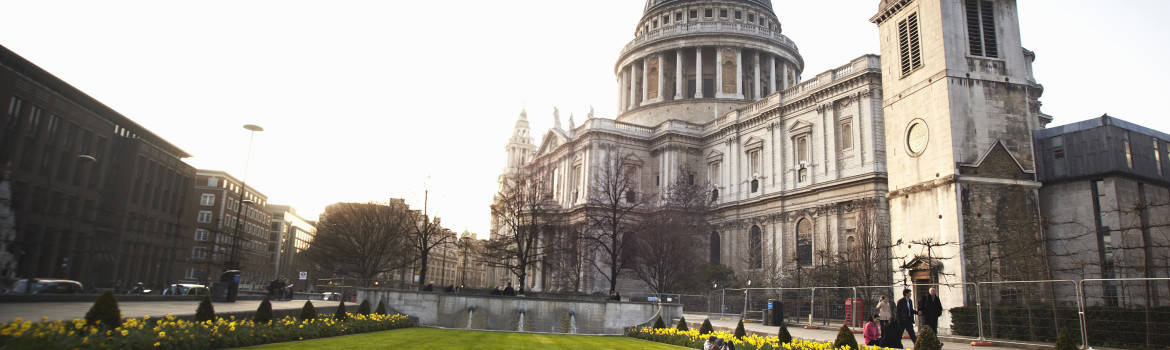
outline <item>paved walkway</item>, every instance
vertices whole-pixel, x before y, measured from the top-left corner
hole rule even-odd
[[[83,318],[93,304],[92,302],[38,302],[36,303],[8,303],[0,304],[0,322],[8,322],[18,317],[27,320],[39,320],[43,317],[53,320],[71,320],[75,318]],[[194,315],[200,301],[144,301],[142,302],[125,302],[119,303],[119,307],[125,317],[138,318],[148,315],[155,317],[161,317],[170,314],[175,316]],[[255,311],[258,307],[261,300],[241,300],[234,303],[214,303],[213,307],[217,313],[244,312]],[[306,300],[295,300],[291,301],[271,301],[274,310],[300,309],[304,304]],[[313,305],[318,308],[325,307],[335,308],[340,302],[332,301],[313,300]],[[356,310],[356,305],[346,305],[352,310]]]
[[[788,326],[789,333],[795,338],[810,340],[831,342],[836,339],[838,329],[807,329],[797,326]],[[978,347],[972,346],[967,342],[951,342],[944,340],[945,349],[970,349],[993,350],[1020,349],[1017,347],[982,346]],[[713,328],[733,331],[736,327],[739,319],[733,316],[724,319],[710,318]],[[743,323],[746,331],[763,333],[775,336],[780,328],[776,326],[768,326],[758,323]],[[696,329],[700,327],[704,319],[709,319],[706,314],[684,314],[690,326]],[[903,339],[903,346],[908,349],[912,348],[913,344],[909,339]],[[854,334],[858,344],[865,344],[862,334]]]

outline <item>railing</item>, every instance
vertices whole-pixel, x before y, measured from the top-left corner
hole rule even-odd
[[[1062,329],[1067,329],[1080,342],[1082,350],[1096,346],[1119,348],[1162,346],[1170,342],[1170,278],[1117,278],[1108,279],[1006,281],[873,286],[774,288],[730,288],[713,290],[704,297],[698,295],[691,303],[684,302],[684,311],[722,317],[735,316],[744,319],[762,318],[768,299],[780,301],[785,319],[811,327],[827,326],[832,322],[842,325],[847,318],[853,320],[848,326],[857,327],[877,313],[875,305],[881,302],[888,303],[896,320],[895,300],[901,297],[901,290],[917,287],[938,287],[942,300],[962,300],[962,306],[944,310],[944,320],[950,319],[950,324],[939,324],[940,328],[949,329],[952,338],[968,337],[976,341],[993,340],[1000,343],[1030,344],[1054,342]],[[844,300],[851,300],[852,307],[846,307]]]
[[[706,22],[689,22],[664,26],[644,33],[633,40],[622,49],[621,53],[625,54],[636,47],[648,43],[680,35],[702,33],[751,34],[774,40],[793,51],[798,51],[797,47],[793,41],[772,29],[759,25],[744,23]]]

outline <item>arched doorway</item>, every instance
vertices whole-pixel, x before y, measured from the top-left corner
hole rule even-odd
[[[796,255],[798,266],[812,266],[812,224],[809,220],[801,218],[797,223],[796,228]]]

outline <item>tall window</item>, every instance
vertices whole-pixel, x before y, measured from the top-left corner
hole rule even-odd
[[[1124,140],[1124,148],[1126,161],[1129,168],[1133,169],[1133,161],[1130,138],[1128,132],[1124,134],[1123,142]]]
[[[798,266],[811,266],[812,262],[812,224],[806,219],[800,219],[797,224],[796,229],[796,255]]]
[[[33,105],[30,110],[29,119],[29,129],[27,133],[28,138],[35,138],[39,136],[40,128],[40,123],[42,111],[40,107]]]
[[[841,150],[848,150],[852,149],[853,145],[852,119],[845,119],[840,122],[838,129],[839,133],[838,137],[840,141],[839,145]]]
[[[709,248],[710,250],[709,263],[713,265],[717,265],[721,263],[720,260],[720,235],[716,232],[711,232]]]
[[[23,100],[13,95],[10,100],[8,111],[8,118],[6,123],[8,128],[13,128],[20,124],[20,114]]]
[[[762,236],[761,229],[757,226],[753,225],[750,230],[749,235],[749,263],[751,268],[757,269],[762,268],[762,260],[763,254],[762,247]]]
[[[904,20],[898,22],[898,35],[901,70],[902,74],[906,75],[912,71],[921,67],[922,65],[917,12],[909,14]]]
[[[1161,159],[1160,143],[1158,139],[1154,138],[1152,142],[1153,144],[1154,158],[1159,175],[1163,175],[1163,167]]]
[[[996,30],[994,20],[994,4],[993,0],[965,0],[965,7],[969,46],[971,55],[978,56],[982,56],[994,58],[998,57],[997,38]]]
[[[210,223],[212,215],[211,211],[209,211],[203,210],[205,211],[201,211],[198,213],[197,222],[200,223]]]
[[[797,174],[797,182],[805,182],[808,178],[808,171],[807,167],[810,157],[809,151],[810,153],[809,137],[808,135],[798,136],[796,140],[797,148],[796,146]]]
[[[209,236],[209,231],[205,229],[196,229],[195,232],[195,238],[194,236],[195,241],[207,241]]]
[[[718,186],[719,182],[719,170],[720,162],[710,162],[708,168],[708,181],[714,186]]]
[[[758,178],[760,166],[760,150],[754,150],[749,153],[749,173],[751,177],[750,186],[750,190],[753,194],[759,190],[759,183]]]
[[[203,206],[213,206],[215,202],[215,194],[203,194],[201,195],[200,204]]]

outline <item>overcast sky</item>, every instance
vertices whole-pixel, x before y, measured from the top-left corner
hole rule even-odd
[[[565,124],[571,112],[579,125],[591,104],[599,117],[614,117],[617,91],[612,67],[620,49],[631,40],[644,0],[384,1],[105,1],[3,0],[0,43],[194,155],[188,162],[196,167],[225,170],[242,177],[247,139],[244,123],[260,124],[267,130],[257,135],[248,182],[268,195],[271,203],[291,204],[303,215],[314,219],[326,205],[341,201],[383,201],[392,197],[404,197],[412,206],[421,207],[424,188],[430,188],[430,210],[443,218],[444,226],[488,236],[489,206],[504,159],[504,148],[522,104],[526,103],[535,135],[552,126],[552,106],[559,106]],[[1170,0],[1020,0],[1023,45],[1037,53],[1034,75],[1045,86],[1043,112],[1055,116],[1054,126],[1108,114],[1165,132],[1170,131],[1164,100],[1170,27],[1161,15],[1170,12]],[[806,63],[806,78],[862,55],[878,52],[877,27],[867,21],[875,13],[878,0],[773,0],[785,34],[796,42]]]

